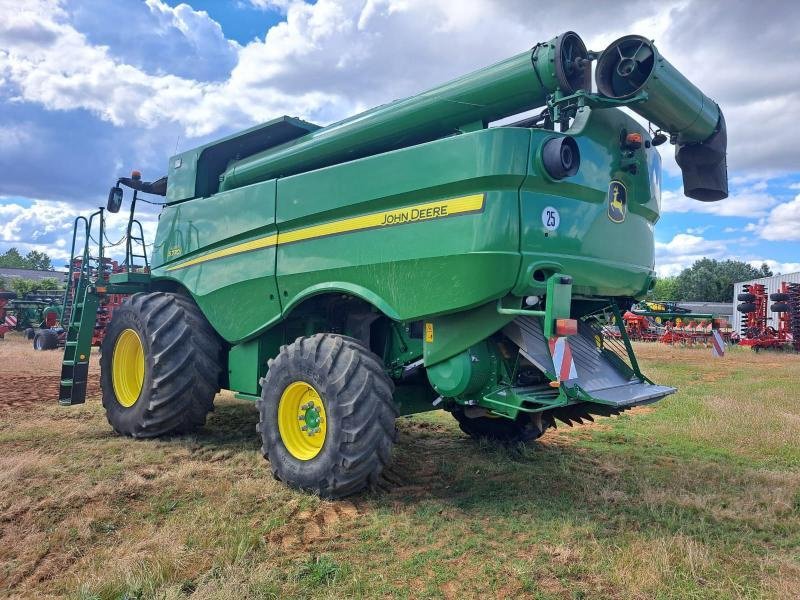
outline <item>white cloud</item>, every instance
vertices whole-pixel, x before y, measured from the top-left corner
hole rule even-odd
[[[687,212],[710,214],[719,216],[754,217],[765,216],[778,200],[764,191],[765,187],[760,182],[731,194],[728,198],[715,202],[701,202],[684,196],[682,188],[677,191],[665,189],[662,193],[662,212],[683,213]]]
[[[793,200],[777,205],[771,210],[766,218],[759,220],[758,224],[751,223],[747,225],[747,231],[757,231],[762,239],[773,241],[800,241],[800,193]]]
[[[720,258],[727,254],[729,249],[729,242],[722,240],[708,240],[701,236],[684,233],[679,233],[668,242],[656,242],[655,247],[656,256],[655,260],[657,273],[661,276],[669,276],[676,275],[699,259],[706,258]]]
[[[0,196],[0,243],[4,247],[15,247],[23,253],[33,250],[45,252],[56,261],[68,261],[75,215],[75,207],[65,202],[36,199],[32,201],[30,206],[23,206],[18,200]],[[106,214],[106,232],[107,242],[115,243],[124,236],[127,225],[127,213],[122,212],[117,214]],[[142,223],[146,240],[152,243],[157,225],[157,216],[151,212],[142,211],[136,216]],[[111,248],[111,258],[122,258],[125,247],[121,245]],[[79,248],[83,238],[79,237],[78,240]]]
[[[86,36],[67,22],[66,13],[53,1],[40,0],[21,8],[9,0],[2,0],[0,6],[5,17],[0,23],[0,74],[16,87],[20,100],[39,103],[50,110],[71,110],[82,108],[119,127],[132,125],[154,128],[163,123],[178,122],[191,137],[207,134],[224,125],[236,124],[243,126],[284,113],[311,114],[331,107],[340,101],[335,95],[310,90],[289,94],[271,85],[263,72],[257,78],[244,76],[249,72],[244,57],[227,82],[221,83],[199,81],[169,74],[152,75],[139,68],[115,59],[107,47],[91,45]],[[173,9],[156,0],[149,0],[149,6],[157,10],[158,20],[170,19],[170,23],[185,33],[190,41],[199,41],[207,27],[194,31],[198,22],[208,22],[180,6]],[[349,105],[337,107],[336,111],[348,110]],[[326,27],[324,19],[320,29]]]
[[[760,267],[763,264],[767,264],[772,272],[775,274],[786,274],[800,271],[800,262],[782,262],[770,259],[756,259],[752,260],[748,260],[747,263],[756,268]]]

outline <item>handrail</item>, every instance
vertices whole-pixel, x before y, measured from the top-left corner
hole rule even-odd
[[[143,229],[141,222],[137,219],[131,219],[131,228],[132,230],[134,225],[138,226],[139,232],[138,238],[132,238],[134,239],[139,239],[142,250],[142,254],[141,256],[144,260],[146,270],[149,270],[149,264],[147,256],[146,243],[145,245]],[[131,253],[130,257],[130,263],[132,263],[133,256],[132,251],[132,244],[127,244],[130,248]],[[128,257],[126,257],[126,263],[128,263],[129,261]],[[129,238],[130,243],[131,238]]]
[[[89,251],[89,243],[92,238],[92,228],[97,218],[99,236],[98,240],[98,272],[102,269],[104,254],[103,240],[104,230],[104,209],[101,208],[87,217],[79,216],[74,219],[73,232],[68,268],[68,277],[63,300],[63,307],[66,307],[72,293],[72,304],[69,315],[65,315],[62,308],[62,326],[69,326],[74,310],[74,304],[80,299],[76,296],[85,284],[91,272],[91,267],[89,263],[92,258]],[[84,240],[81,255],[80,274],[76,281],[73,276],[76,270],[75,262],[78,258],[76,254],[76,245],[81,223],[83,228]]]
[[[81,220],[84,222],[84,246],[82,255],[85,256],[88,250],[89,230],[89,221],[83,216],[77,216],[74,221],[72,241],[68,266],[68,273],[67,284],[65,289],[62,307],[66,307],[70,292],[73,285],[73,271],[75,258],[75,248],[78,231],[78,226]],[[65,316],[62,308],[62,321]],[[62,326],[66,324],[62,323]]]

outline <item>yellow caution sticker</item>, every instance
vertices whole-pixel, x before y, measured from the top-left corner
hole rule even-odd
[[[425,339],[424,337],[426,343],[434,343],[434,330],[433,323],[429,322],[425,322]]]

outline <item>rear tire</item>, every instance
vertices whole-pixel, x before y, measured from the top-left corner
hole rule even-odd
[[[33,348],[37,351],[44,351],[56,349],[58,345],[58,335],[54,332],[50,330],[42,330],[33,335]]]
[[[393,400],[393,383],[385,373],[381,360],[360,342],[352,338],[330,334],[317,334],[310,337],[299,338],[292,344],[283,346],[275,359],[270,361],[268,374],[262,381],[261,399],[258,403],[260,420],[257,429],[261,434],[263,455],[269,461],[275,477],[291,486],[316,493],[325,498],[338,498],[355,493],[377,482],[381,473],[390,460],[392,448],[397,436],[395,422],[398,412]],[[299,387],[304,395],[292,405],[293,391]],[[307,417],[311,410],[317,416]]]
[[[204,425],[207,415],[213,408],[213,400],[219,389],[221,342],[197,306],[189,298],[176,294],[156,292],[134,294],[115,310],[102,342],[100,359],[102,399],[108,421],[117,433],[137,438],[148,438],[173,433],[190,432]],[[141,354],[141,374],[131,374],[132,353],[116,352],[118,340],[121,348],[135,338],[139,340]],[[130,377],[140,380],[140,392],[131,394]],[[118,396],[115,384],[120,387]]]
[[[542,415],[541,427],[537,426],[532,415],[522,412],[516,420],[500,417],[479,416],[474,418],[468,417],[463,408],[457,407],[452,413],[462,431],[474,439],[478,440],[483,439],[507,444],[526,443],[533,441],[541,437],[548,428],[554,426],[554,420],[548,415]]]

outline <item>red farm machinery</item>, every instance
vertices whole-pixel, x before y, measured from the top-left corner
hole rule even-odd
[[[732,333],[729,321],[709,313],[692,313],[672,302],[643,302],[635,305],[621,316],[631,340],[669,344],[711,346],[713,331],[718,331],[725,342],[729,341]],[[609,332],[614,336],[614,329]]]
[[[746,284],[743,292],[736,297],[739,302],[737,309],[741,314],[741,332],[740,345],[751,347],[755,352],[764,349],[789,350],[800,351],[800,284],[781,282],[780,291],[768,295],[764,284]]]

